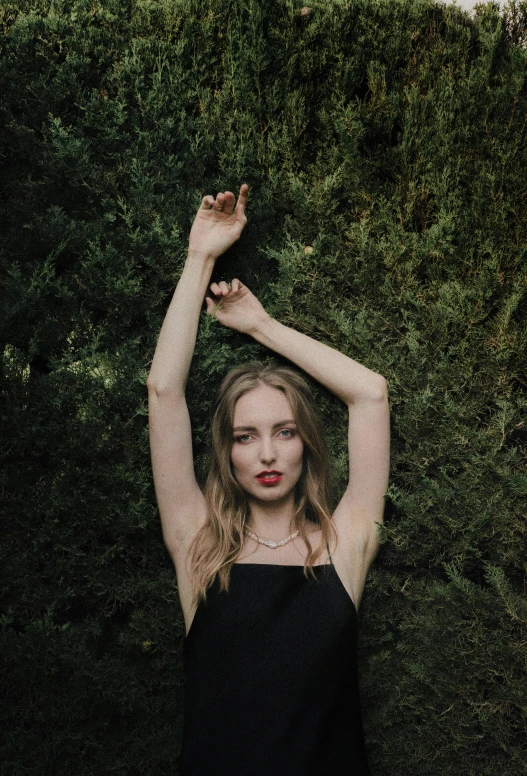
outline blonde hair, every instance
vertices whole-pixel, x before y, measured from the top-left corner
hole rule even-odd
[[[250,361],[233,369],[223,378],[213,404],[211,434],[212,439],[211,462],[204,490],[207,507],[207,518],[189,548],[190,573],[194,590],[194,605],[206,597],[206,593],[218,573],[221,591],[229,591],[230,570],[241,550],[244,537],[244,527],[250,515],[247,494],[234,477],[231,462],[232,436],[235,404],[242,395],[263,384],[281,390],[289,400],[298,431],[304,445],[302,472],[295,490],[294,530],[298,529],[308,551],[304,565],[304,575],[315,577],[312,567],[322,554],[331,534],[338,539],[331,517],[331,477],[329,456],[322,426],[311,390],[303,378],[290,368],[273,363],[267,364],[257,361]],[[321,527],[321,540],[319,546],[313,550],[306,529],[306,518]]]

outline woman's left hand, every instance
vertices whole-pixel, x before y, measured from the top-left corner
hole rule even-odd
[[[214,299],[206,296],[207,314],[217,318],[220,323],[237,331],[251,335],[259,326],[271,318],[256,297],[252,293],[239,279],[234,278],[231,285],[223,281],[209,285]]]

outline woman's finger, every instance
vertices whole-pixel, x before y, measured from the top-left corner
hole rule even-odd
[[[210,284],[210,289],[212,293],[216,296],[218,296],[221,294],[220,289],[217,283],[214,282]]]
[[[216,317],[216,311],[221,310],[222,308],[223,298],[217,303],[213,301],[210,297],[206,297],[205,299],[207,310],[206,308],[206,313],[212,316],[212,317]]]
[[[237,204],[236,209],[237,212],[241,212],[245,216],[245,208],[247,204],[249,188],[247,184],[242,184],[240,188],[240,193]]]
[[[233,211],[236,199],[234,194],[227,190],[224,194],[224,205],[223,212],[227,215],[231,215]]]
[[[220,281],[219,285],[220,293],[227,294],[231,291],[230,290],[229,286],[226,281]]]
[[[210,210],[214,203],[214,199],[212,195],[205,195],[202,200],[201,209],[208,210]]]
[[[214,205],[214,209],[220,211],[222,211],[224,206],[224,202],[225,198],[223,193],[219,192],[216,198],[216,201]]]

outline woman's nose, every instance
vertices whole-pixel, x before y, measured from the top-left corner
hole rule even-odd
[[[276,455],[274,447],[271,440],[263,440],[261,445],[260,452],[260,459],[262,462],[267,464],[270,463],[276,459]]]

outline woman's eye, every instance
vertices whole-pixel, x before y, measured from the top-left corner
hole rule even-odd
[[[279,435],[287,435],[284,437],[281,438],[292,438],[295,434],[294,430],[290,429],[282,429],[279,433]],[[235,437],[235,441],[243,443],[250,440],[251,436],[250,434],[246,434]]]

